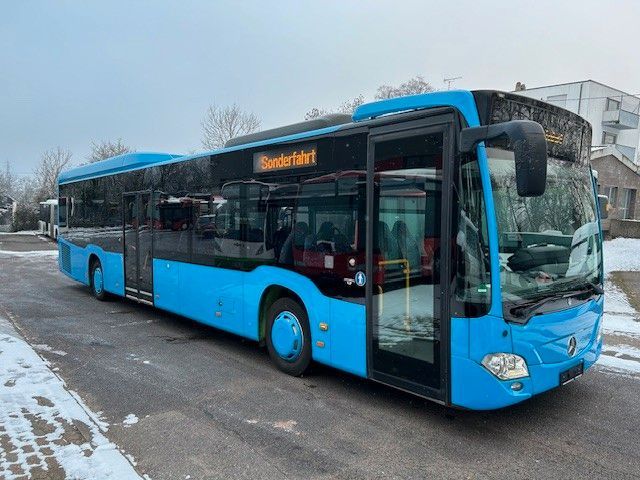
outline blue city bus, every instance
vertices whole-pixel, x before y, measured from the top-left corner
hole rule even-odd
[[[494,409],[514,404],[578,378],[598,360],[602,346],[601,323],[603,308],[602,235],[590,162],[591,126],[578,115],[541,101],[496,91],[447,91],[391,99],[360,105],[352,116],[333,115],[232,139],[221,150],[185,156],[155,153],[129,153],[62,173],[59,179],[60,218],[59,267],[64,274],[88,286],[100,301],[110,294],[147,304],[259,342],[279,369],[291,375],[301,376],[313,361],[422,396],[453,408]]]

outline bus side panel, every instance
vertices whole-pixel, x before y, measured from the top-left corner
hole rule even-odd
[[[60,238],[58,243],[59,257],[59,267],[62,272],[74,280],[75,280],[88,286],[88,279],[87,266],[88,256],[84,248],[75,245],[61,238]]]
[[[118,253],[106,252],[100,247],[93,245],[89,245],[83,248],[75,245],[61,238],[58,239],[59,255],[59,262],[60,270],[73,279],[86,285],[89,285],[89,257],[93,254],[97,256],[102,266],[104,277],[104,287],[106,291],[117,295],[124,296],[124,278],[123,255]]]
[[[450,343],[451,354],[463,357],[469,357],[469,318],[454,318],[451,319],[450,336],[451,336]]]
[[[363,377],[367,377],[366,352],[366,310],[364,305],[339,300],[331,298],[331,321],[329,327],[329,331],[331,335],[331,365]]]
[[[246,335],[243,319],[242,293],[243,289],[243,272],[208,266],[166,260],[154,259],[154,302],[157,307],[167,310],[211,326],[240,335]]]
[[[245,285],[245,305],[248,331],[250,338],[258,339],[259,333],[259,303],[264,292],[271,286],[279,286],[290,290],[300,297],[308,314],[311,332],[312,348],[312,358],[320,363],[331,365],[331,339],[328,331],[321,331],[319,326],[321,322],[329,323],[330,315],[330,305],[329,298],[323,295],[309,278],[286,269],[268,266],[261,266],[246,274]]]
[[[125,296],[124,275],[124,262],[122,254],[109,252],[105,252],[97,247],[92,247],[96,250],[93,251],[100,259],[104,275],[104,289],[108,292],[121,296]]]
[[[276,267],[262,266],[245,275],[245,304],[247,336],[257,339],[259,334],[259,301],[266,289],[272,286],[281,286],[294,292],[300,297],[308,314],[312,340],[312,358],[316,361],[366,378],[366,334],[365,309],[364,305],[333,299],[322,294],[313,282],[308,278],[295,272]],[[328,324],[327,331],[320,328],[320,323]]]

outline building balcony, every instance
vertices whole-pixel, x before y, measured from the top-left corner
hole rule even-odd
[[[634,129],[638,128],[640,115],[620,109],[616,110],[608,110],[603,112],[602,124],[607,127],[614,128],[619,130]]]
[[[616,144],[615,147],[620,153],[632,162],[635,162],[635,158],[636,150],[635,148],[618,144]]]

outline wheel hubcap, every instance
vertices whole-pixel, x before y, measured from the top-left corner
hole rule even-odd
[[[93,278],[93,283],[94,289],[97,294],[101,294],[103,290],[103,276],[102,271],[100,267],[98,267],[94,269]]]
[[[301,324],[296,316],[292,313],[288,311],[283,311],[277,315],[273,323],[271,334],[272,342],[274,349],[279,356],[285,360],[294,362],[299,357],[303,346],[303,336]]]

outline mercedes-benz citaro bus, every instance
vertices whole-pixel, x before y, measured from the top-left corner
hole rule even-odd
[[[603,307],[602,238],[589,159],[591,128],[585,120],[569,111],[532,99],[494,91],[447,91],[384,100],[359,106],[352,116],[334,115],[232,139],[221,150],[186,156],[151,153],[127,154],[64,172],[59,179],[60,214],[59,267],[66,275],[90,287],[97,299],[113,294],[156,307],[265,344],[276,367],[291,375],[302,375],[314,361],[455,407],[489,410],[511,405],[580,377],[599,357],[602,345],[601,322]]]

